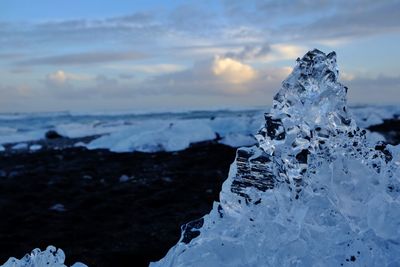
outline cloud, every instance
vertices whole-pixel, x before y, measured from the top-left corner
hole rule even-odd
[[[384,33],[395,32],[399,32],[400,30],[400,3],[399,1],[347,1],[334,12],[331,15],[320,18],[309,24],[304,27],[302,32],[309,30],[308,36],[312,38],[317,38],[321,36],[325,38],[353,38],[363,36],[379,35]]]
[[[139,60],[145,58],[145,55],[139,53],[133,52],[88,52],[86,53],[67,54],[63,55],[33,58],[18,62],[17,64],[26,66],[27,65],[31,66],[40,65],[77,65],[94,64],[112,62],[120,61]]]
[[[207,95],[211,98],[219,96],[234,97],[242,96],[242,101],[251,101],[260,103],[261,99],[255,100],[257,97],[268,95],[263,100],[268,101],[268,97],[272,98],[273,92],[279,88],[282,80],[291,70],[291,68],[285,67],[280,68],[272,67],[255,70],[252,66],[231,58],[227,58],[223,56],[215,56],[214,58],[197,62],[192,67],[185,70],[173,73],[155,76],[143,82],[136,87],[140,88],[136,93],[151,94],[188,95]]]
[[[349,100],[353,103],[371,103],[378,104],[393,103],[398,104],[398,100],[400,89],[400,76],[390,76],[380,75],[376,77],[355,77],[351,80],[345,82],[349,89]]]
[[[9,72],[13,74],[22,74],[31,73],[32,71],[32,69],[31,68],[27,68],[23,66],[18,66],[18,67],[10,69]]]
[[[341,72],[340,75],[340,79],[344,81],[351,81],[355,79],[357,77],[354,74],[345,72]]]
[[[103,21],[117,24],[134,25],[143,25],[149,23],[154,23],[155,19],[153,14],[146,12],[138,12],[136,13],[130,14],[128,15],[115,17],[107,18]]]
[[[47,77],[46,76],[48,82],[55,84],[61,85],[67,82],[67,76],[65,72],[61,70],[60,70],[53,73],[48,74]]]
[[[269,67],[258,69],[255,75],[251,74],[242,76],[238,81],[232,81],[232,74],[245,73],[253,67],[234,60],[219,56],[209,60],[198,62],[191,68],[181,71],[153,76],[141,81],[134,81],[126,80],[122,83],[118,79],[104,75],[98,75],[90,80],[90,84],[72,83],[74,75],[59,71],[53,73],[52,79],[62,85],[57,87],[61,90],[50,90],[49,92],[65,99],[77,99],[84,98],[104,101],[107,99],[116,103],[121,99],[145,99],[155,97],[159,99],[167,96],[170,100],[175,97],[181,101],[186,98],[195,101],[196,97],[213,101],[225,99],[229,102],[237,104],[260,105],[270,104],[273,96],[281,88],[281,83],[292,71],[292,67]],[[348,73],[348,78],[343,79],[343,73],[341,73],[342,80],[349,88],[349,99],[351,103],[380,103],[397,102],[400,85],[400,76],[379,76],[374,78],[353,76]]]
[[[24,56],[24,54],[20,53],[0,53],[0,59],[6,60],[9,59],[16,59],[20,58]]]
[[[120,73],[118,76],[120,79],[129,80],[134,78],[135,76],[134,74],[130,73]]]
[[[96,88],[100,89],[98,90],[104,90],[102,89],[109,90],[113,91],[112,90],[118,87],[119,84],[117,79],[110,78],[105,75],[101,74],[102,75],[98,75],[95,80],[96,82]]]
[[[167,16],[164,22],[167,26],[167,28],[173,30],[170,32],[184,32],[190,35],[195,35],[205,37],[212,35],[221,25],[217,19],[219,15],[206,5],[199,3],[193,3],[186,3],[182,4],[171,10],[171,11]]]
[[[289,60],[293,61],[298,57],[306,52],[308,48],[301,46],[297,45],[293,45],[285,43],[278,43],[276,44],[248,45],[246,45],[240,50],[236,49],[236,51],[231,51],[225,54],[225,57],[236,59],[241,61],[254,62],[268,63],[276,61]]]
[[[190,96],[193,102],[199,97],[213,101],[217,95],[220,99],[238,97],[237,104],[247,100],[259,103],[270,103],[270,98],[291,69],[285,66],[314,46],[324,44],[330,46],[342,45],[341,49],[354,49],[355,43],[348,47],[344,46],[364,37],[377,36],[368,40],[369,47],[362,47],[367,55],[386,43],[388,39],[378,35],[400,32],[400,2],[363,0],[314,1],[305,0],[293,1],[254,0],[250,1],[234,1],[224,0],[209,7],[210,2],[187,3],[177,7],[155,8],[147,11],[106,18],[16,22],[0,22],[0,46],[4,81],[8,82],[16,93],[20,81],[33,86],[36,93],[59,94],[59,101],[66,96],[85,99],[87,97],[133,99],[152,95],[178,97]],[[347,69],[353,73],[341,73],[342,80],[350,84],[350,96],[374,102],[372,95],[378,99],[398,99],[399,88],[395,78],[385,76],[367,79],[361,75],[348,63]],[[389,68],[391,73],[397,73],[392,66],[398,56],[393,51],[379,54],[393,56]],[[370,61],[373,66],[365,64],[365,71],[378,69],[375,55]],[[84,68],[94,74],[87,79],[81,75],[77,75]],[[48,65],[59,71],[48,74]],[[43,76],[45,83],[36,84]],[[392,34],[390,38],[395,41],[397,34]]]
[[[400,2],[395,0],[393,1],[383,1],[363,0],[347,1],[343,0],[333,1],[307,1],[309,0],[291,1],[256,0],[251,2],[229,1],[223,1],[224,5],[225,11],[232,24],[237,24],[251,28],[263,29],[264,35],[268,35],[275,42],[285,42],[319,40],[350,38],[356,38],[400,31]]]
[[[212,73],[216,76],[222,79],[227,83],[238,84],[244,83],[252,80],[256,77],[257,73],[251,66],[244,64],[237,60],[230,58],[226,57],[222,58],[223,57],[215,56],[212,66]]]
[[[186,67],[182,65],[174,64],[165,64],[159,63],[161,64],[143,64],[121,65],[110,65],[106,66],[107,68],[112,69],[122,70],[136,73],[136,72],[148,74],[157,74],[170,73],[184,70]]]
[[[100,19],[75,19],[34,23],[3,23],[0,27],[0,35],[8,38],[0,38],[0,48],[7,48],[24,47],[29,48],[56,45],[89,45],[93,43],[98,43],[124,47],[132,45],[148,48],[149,44],[153,47],[174,47],[196,39],[205,41],[210,45],[215,45],[221,43],[236,43],[242,45],[250,45],[254,43],[282,43],[318,40],[326,40],[376,35],[384,33],[400,31],[400,1],[380,1],[364,0],[348,1],[340,0],[335,2],[302,0],[298,1],[275,1],[255,0],[253,1],[223,1],[222,8],[207,8],[207,4],[193,3],[180,5],[167,11],[159,9]],[[150,48],[155,53],[161,51]]]
[[[268,44],[264,44],[262,45],[246,45],[243,49],[238,52],[229,52],[225,54],[226,57],[241,60],[250,60],[255,59],[262,58],[268,55],[271,51],[271,46]]]
[[[93,51],[95,43],[97,48],[111,46],[116,49],[129,50],[133,44],[138,52],[96,52],[61,55],[49,55],[17,61],[22,65],[66,65],[93,64],[126,60],[137,60],[147,57],[168,56],[192,59],[200,54],[205,58],[217,54],[243,61],[267,59],[277,60],[278,57],[272,55],[273,45],[296,43],[311,43],[333,45],[356,38],[400,31],[400,1],[346,1],[342,0],[334,2],[323,1],[311,2],[307,0],[294,1],[275,1],[255,0],[241,3],[240,1],[223,1],[222,7],[209,8],[203,3],[185,4],[166,10],[157,9],[120,16],[108,17],[100,19],[76,19],[41,22],[9,22],[0,25],[0,36],[8,36],[0,39],[0,48],[4,51],[9,51],[10,55],[35,51],[40,51],[43,55],[43,47],[49,47],[57,51],[58,47],[69,47],[75,51]],[[6,54],[8,62],[13,59]],[[185,44],[186,50],[179,49]]]
[[[44,43],[47,47],[50,45],[60,45],[77,44],[86,45],[98,42],[102,44],[118,44],[135,41],[136,44],[144,43],[150,39],[164,35],[168,30],[162,23],[153,19],[155,14],[149,15],[142,13],[132,13],[132,14],[99,19],[78,19],[52,20],[37,22],[11,22],[0,25],[0,32],[1,36],[8,36],[0,39],[0,47],[8,47],[17,46],[22,48],[27,47],[41,47]]]
[[[275,57],[281,59],[294,59],[298,57],[304,53],[304,52],[308,49],[302,46],[287,44],[275,44],[271,46],[271,49]]]
[[[283,43],[278,43],[280,44],[275,44],[271,45],[271,52],[269,53],[264,57],[262,59],[263,62],[273,62],[277,61],[288,60],[293,61],[301,55],[303,55],[307,50],[307,48],[302,46]]]
[[[26,97],[31,96],[32,90],[32,89],[29,85],[23,84],[18,86],[17,85],[16,89],[19,95],[23,97]]]
[[[92,79],[92,77],[88,75],[76,74],[72,73],[68,73],[62,70],[58,70],[58,71],[51,73],[47,74],[45,82],[49,85],[52,86],[60,87],[65,86],[70,86],[70,82],[73,81],[87,81]]]

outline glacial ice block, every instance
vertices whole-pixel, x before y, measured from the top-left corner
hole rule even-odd
[[[339,75],[335,52],[327,54],[314,49],[298,59],[295,67],[273,99],[273,107],[265,116],[265,125],[256,135],[258,144],[252,147],[238,149],[235,160],[220,193],[220,203],[215,203],[210,213],[202,218],[184,225],[180,241],[158,262],[149,265],[153,267],[162,266],[181,267],[247,266],[400,266],[400,147],[388,145],[382,142],[375,143],[366,131],[357,126],[347,107],[346,98],[347,88],[338,81]]]

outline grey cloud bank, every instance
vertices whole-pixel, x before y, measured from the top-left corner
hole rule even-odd
[[[17,62],[17,65],[54,65],[58,66],[67,65],[93,64],[100,63],[113,62],[122,61],[137,60],[146,58],[146,55],[134,52],[85,52],[87,53],[68,54],[56,56],[51,56],[35,58],[27,59],[26,60]]]

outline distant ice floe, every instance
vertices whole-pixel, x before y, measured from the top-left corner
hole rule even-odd
[[[13,150],[27,150],[28,148],[28,144],[26,143],[19,143],[13,146],[12,147]]]
[[[74,147],[86,147],[86,143],[82,142],[78,142],[74,144]]]
[[[28,148],[32,151],[38,151],[42,149],[42,145],[36,144],[32,145]]]
[[[0,144],[15,143],[19,143],[26,142],[34,140],[38,140],[43,139],[45,134],[46,130],[44,130],[38,129],[40,130],[35,130],[27,132],[15,132],[1,133],[0,131]]]
[[[55,204],[49,208],[49,210],[54,211],[61,212],[65,212],[66,210],[65,206],[63,204],[59,203],[58,203],[56,204]]]
[[[246,144],[255,144],[255,139],[250,136],[250,131],[254,131],[258,127],[251,124],[251,120],[236,118],[231,118],[227,119],[217,119],[213,120],[205,119],[180,120],[170,121],[154,121],[144,122],[127,128],[121,131],[115,132],[109,135],[103,136],[89,143],[86,148],[93,149],[105,148],[115,152],[124,152],[137,151],[146,152],[169,151],[177,151],[185,149],[192,143],[213,140],[217,138],[217,136],[221,138],[221,143],[233,146],[240,146]]]
[[[103,123],[96,121],[87,124],[83,123],[76,123],[60,124],[55,127],[55,131],[61,135],[70,138],[78,138],[87,136],[100,135],[107,134],[124,130],[127,126],[122,123]]]
[[[144,122],[140,124],[134,125],[126,129],[109,135],[103,136],[93,141],[87,145],[87,148],[92,149],[104,148],[116,152],[123,152],[138,151],[145,152],[168,151],[177,151],[187,148],[192,143],[215,139],[215,133],[204,120],[197,120],[187,121],[183,120],[170,122],[166,121],[156,121]]]
[[[256,140],[254,136],[252,135],[246,135],[238,133],[230,133],[222,138],[219,142],[219,143],[233,147],[251,146],[255,144],[256,142]]]
[[[122,175],[121,177],[120,175],[119,182],[121,182],[122,183],[127,182],[133,178],[126,175]]]
[[[367,106],[355,106],[350,109],[357,124],[358,125],[363,128],[366,128],[373,125],[377,125],[383,123],[385,119],[391,119],[397,116],[400,116],[400,106],[382,106],[371,105]]]
[[[200,111],[184,113],[176,113],[132,115],[90,115],[68,116],[63,113],[53,115],[49,114],[36,117],[20,116],[15,120],[0,115],[0,129],[0,144],[19,143],[44,139],[49,129],[62,136],[70,138],[77,138],[100,135],[99,138],[88,144],[80,142],[75,146],[85,146],[90,149],[103,148],[118,152],[141,151],[145,152],[168,151],[175,151],[187,148],[191,143],[212,140],[219,138],[221,143],[237,147],[247,144],[254,144],[251,135],[260,127],[259,122],[263,114],[262,110],[253,110],[233,111],[222,110],[218,111]]]

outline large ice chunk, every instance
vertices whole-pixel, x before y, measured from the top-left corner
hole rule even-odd
[[[258,144],[249,148],[240,148],[220,194],[220,202],[215,204],[209,215],[182,227],[182,237],[163,259],[150,266],[208,266],[344,266],[352,264],[359,266],[400,266],[400,148],[374,141],[367,132],[357,126],[347,108],[346,98],[347,88],[338,82],[339,73],[334,52],[327,54],[314,49],[297,61],[296,66],[274,98],[272,109],[265,116],[265,125],[256,136]]]

